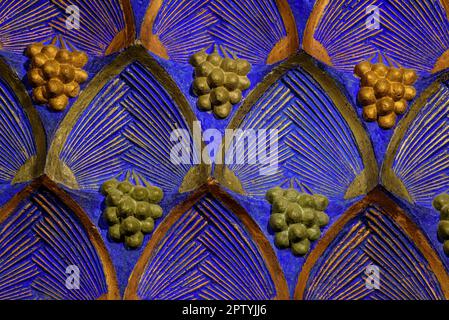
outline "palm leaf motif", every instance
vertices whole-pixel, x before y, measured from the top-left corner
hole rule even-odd
[[[447,62],[443,61],[439,61],[440,57],[446,59],[448,54],[444,54],[449,50],[449,22],[447,13],[442,5],[446,0],[437,1],[431,0],[410,1],[390,0],[386,0],[383,6],[382,16],[384,31],[372,42],[377,46],[388,56],[392,58],[404,66],[428,73],[439,71],[448,67]]]
[[[431,208],[433,198],[440,193],[447,191],[449,184],[449,109],[448,105],[449,93],[448,87],[443,83],[428,99],[408,128],[397,149],[392,166],[392,170],[404,186],[411,200],[417,204],[422,206]]]
[[[433,73],[447,68],[449,52],[448,13],[449,6],[446,0],[413,0],[409,1],[393,0],[320,0],[316,4],[308,23],[304,41],[304,47],[306,51],[320,60],[340,70],[351,72],[356,64],[367,59],[378,51],[393,59],[405,67],[411,68],[424,73]],[[379,27],[375,29],[373,23],[376,17],[378,11]]]
[[[89,237],[77,218],[74,217],[73,212],[45,189],[41,188],[23,200],[19,204],[0,226],[0,299],[39,299],[90,300],[97,299],[109,292],[101,260]],[[78,267],[80,272],[80,286],[78,290],[69,290],[66,285],[66,281],[69,276],[66,272],[67,268],[74,265]]]
[[[128,0],[115,0],[111,1],[89,0],[70,0],[66,1],[58,0],[50,0],[53,4],[61,13],[61,17],[52,21],[51,25],[55,31],[59,33],[79,50],[95,56],[103,56],[119,50],[127,46],[134,39],[134,28],[133,23],[126,15],[132,15],[124,10],[125,5],[129,6]],[[66,27],[66,22],[69,17],[65,12],[69,6],[76,6],[79,10],[80,18],[80,28],[74,28],[70,29]]]
[[[273,299],[276,295],[276,289],[270,274],[260,253],[255,244],[234,214],[213,197],[206,196],[196,202],[194,206],[177,219],[154,249],[151,259],[147,263],[138,285],[137,294],[141,299],[171,299],[233,299],[244,300],[255,299],[259,300]]]
[[[28,162],[33,161],[37,154],[37,149],[33,135],[33,131],[30,122],[25,113],[22,106],[13,91],[6,82],[0,79],[0,147],[2,151],[0,153],[0,184],[8,184],[12,182],[22,167]]]
[[[154,34],[158,36],[161,41],[167,49],[170,59],[177,61],[188,62],[190,56],[206,47],[212,45],[213,41],[207,32],[210,27],[218,22],[217,17],[216,19],[208,8],[210,0],[203,0],[183,1],[170,0],[164,2],[153,27]]]
[[[17,53],[22,54],[25,48],[31,43],[43,41],[53,35],[53,31],[50,25],[50,21],[56,18],[59,14],[58,10],[47,0],[11,0],[0,2],[0,49]]]
[[[78,49],[95,56],[103,56],[119,50],[127,46],[134,39],[134,29],[128,0],[115,0],[111,1],[89,0],[9,0],[0,2],[0,49],[21,54],[28,45],[35,42],[43,42],[57,35],[62,35]],[[71,10],[65,11],[71,6],[76,6],[79,10],[79,28],[68,28],[66,22],[71,20]]]
[[[175,145],[179,144],[179,140],[174,141],[171,137],[172,133],[179,129],[189,130],[187,123],[173,99],[150,72],[138,61],[128,66],[119,76],[112,80],[101,90],[90,104],[82,113],[69,134],[60,154],[60,160],[72,171],[75,184],[71,186],[86,190],[98,190],[102,182],[123,172],[134,170],[142,175],[149,181],[163,188],[165,192],[178,190],[186,174],[198,161],[192,141],[187,137],[181,136],[181,149],[185,150],[183,157],[192,155],[188,150],[193,151],[193,156],[179,164],[172,161],[170,152]]]
[[[275,1],[259,1],[221,0],[212,3],[211,10],[214,14],[222,19],[222,22],[214,27],[210,32],[211,35],[223,43],[223,45],[243,58],[254,64],[264,64],[276,44],[287,36],[283,20]]]
[[[368,207],[361,216],[353,220],[347,227],[328,248],[322,257],[323,265],[315,266],[311,273],[303,299],[318,300],[403,300],[436,300],[445,299],[439,283],[422,254],[415,246],[414,242],[403,232],[398,224],[375,207]],[[367,266],[378,266],[380,283],[378,289],[374,289],[367,286]]]
[[[171,60],[183,63],[187,63],[191,55],[215,43],[223,45],[235,53],[240,57],[254,64],[265,64],[270,58],[270,54],[279,43],[292,42],[292,48],[288,47],[284,51],[295,52],[298,46],[295,27],[290,27],[292,34],[287,34],[285,23],[294,24],[293,19],[287,22],[283,20],[287,16],[292,12],[284,13],[278,7],[279,3],[284,1],[248,0],[195,0],[191,1],[173,0],[168,0],[160,3],[159,8],[151,7],[148,11],[143,27],[142,36],[144,45],[150,50],[155,50],[153,42],[162,47],[158,53]],[[284,2],[282,10],[287,10]]]
[[[266,164],[239,164],[233,152],[227,151],[226,156],[226,162],[240,181],[244,190],[251,196],[264,196],[266,191],[274,186],[278,186],[293,178],[306,185],[315,192],[321,193],[331,197],[343,197],[351,184],[364,169],[362,159],[354,136],[350,128],[331,98],[316,80],[306,71],[299,67],[289,71],[279,80],[272,85],[253,106],[238,128],[245,130],[256,129],[277,130],[278,157],[278,165],[271,168]],[[247,140],[247,136],[236,136],[234,140],[234,146],[244,145],[248,141],[247,153],[264,151],[269,157],[268,143],[256,145],[257,139]],[[268,168],[262,175],[261,169]],[[275,136],[269,138],[274,140]]]
[[[304,47],[307,52],[318,59],[328,64],[332,65],[339,70],[352,71],[355,65],[371,56],[376,52],[376,48],[370,43],[373,38],[381,32],[381,30],[371,29],[367,28],[366,24],[368,17],[366,11],[369,6],[380,6],[381,0],[331,0],[320,0],[315,4],[315,8],[308,23],[304,41]]]

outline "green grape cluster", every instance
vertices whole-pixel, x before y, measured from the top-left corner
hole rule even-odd
[[[433,203],[433,207],[440,212],[440,221],[438,225],[438,236],[441,241],[443,241],[443,247],[445,254],[449,256],[449,194],[443,193],[434,198]]]
[[[112,240],[119,242],[125,242],[127,247],[133,249],[138,248],[142,245],[145,234],[149,234],[154,230],[155,220],[160,218],[163,213],[163,209],[158,205],[163,198],[164,194],[160,188],[153,186],[147,186],[135,185],[127,180],[120,182],[115,179],[105,182],[102,186],[102,192],[106,197],[106,208],[103,213],[103,217],[107,222],[109,226],[109,235]]]
[[[313,195],[299,192],[293,188],[289,188],[285,190],[279,187],[276,187],[267,191],[266,198],[272,206],[272,211],[269,222],[270,226],[275,232],[275,244],[279,249],[290,248],[293,254],[303,256],[309,251],[311,242],[318,240],[321,235],[321,228],[325,226],[329,223],[329,218],[325,211],[329,203],[328,198],[322,195]]]
[[[222,57],[218,52],[216,47],[213,53],[207,54],[204,50],[191,56],[190,62],[195,68],[195,77],[193,85],[193,89],[194,93],[198,98],[197,104],[198,108],[204,111],[213,111],[217,117],[223,119],[228,117],[232,109],[232,105],[238,104],[242,99],[242,92],[250,88],[251,83],[247,76],[251,69],[251,65],[248,61],[238,58]]]

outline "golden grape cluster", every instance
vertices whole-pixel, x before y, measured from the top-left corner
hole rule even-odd
[[[242,99],[242,92],[250,88],[251,83],[247,76],[251,69],[251,65],[248,61],[238,58],[222,57],[215,48],[213,53],[207,54],[204,50],[191,56],[190,62],[195,68],[195,77],[193,85],[194,94],[198,97],[197,105],[200,110],[207,111],[212,111],[217,117],[222,119],[228,117],[232,109],[232,105],[238,104]]]
[[[358,94],[358,101],[363,107],[363,116],[365,120],[370,122],[377,121],[379,126],[384,129],[391,129],[396,125],[397,116],[405,113],[408,106],[408,102],[414,99],[416,95],[416,90],[413,86],[417,79],[417,75],[415,71],[410,69],[390,67],[381,62],[373,64],[367,60],[357,64],[354,70],[356,76],[361,79],[361,87]]]
[[[119,242],[125,242],[126,246],[132,249],[138,248],[143,244],[144,235],[152,232],[154,228],[155,220],[160,218],[163,213],[163,209],[158,205],[163,198],[164,194],[160,188],[153,186],[148,186],[134,185],[127,180],[120,182],[114,179],[105,182],[102,186],[102,191],[106,198],[106,208],[102,215],[109,225],[109,235],[112,240]]]
[[[434,208],[440,212],[440,221],[438,225],[438,237],[443,243],[443,249],[445,254],[449,256],[449,194],[440,194],[433,200],[433,204]]]
[[[269,222],[271,228],[275,233],[275,243],[278,248],[290,248],[294,255],[305,255],[310,249],[311,242],[318,240],[321,235],[321,228],[325,226],[329,223],[329,217],[324,211],[328,206],[329,201],[324,195],[312,195],[305,193],[301,193],[293,188],[290,188],[285,190],[279,187],[276,187],[267,191],[266,198],[272,206],[272,212]]]
[[[78,51],[70,51],[64,48],[60,49],[55,44],[46,45],[39,43],[34,43],[27,47],[26,54],[31,60],[31,68],[28,72],[28,78],[33,88],[33,97],[37,104],[47,104],[53,111],[61,111],[65,109],[69,102],[69,98],[74,98],[78,96],[80,91],[80,84],[84,83],[88,78],[88,73],[82,69],[88,62],[88,57],[84,52]]]

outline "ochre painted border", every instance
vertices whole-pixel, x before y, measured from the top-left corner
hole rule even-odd
[[[278,42],[274,47],[268,56],[266,62],[269,65],[273,64],[286,59],[291,56],[298,52],[300,48],[299,42],[299,38],[296,24],[294,16],[288,3],[286,0],[275,0],[280,14],[283,20],[286,32],[286,37]]]
[[[300,273],[294,295],[294,299],[303,300],[307,284],[312,271],[316,263],[348,223],[360,214],[367,208],[371,206],[378,207],[382,213],[386,214],[399,225],[408,237],[415,243],[417,248],[423,255],[440,284],[444,295],[448,300],[449,296],[449,277],[438,255],[431,246],[423,232],[419,228],[409,217],[385,192],[380,186],[372,191],[363,199],[349,208],[343,216],[335,223],[331,227],[319,241],[316,247],[308,256],[304,264]]]
[[[317,0],[307,22],[303,37],[302,48],[308,53],[317,59],[330,66],[333,66],[332,60],[328,53],[326,48],[314,37],[316,31],[323,16],[324,12],[330,1],[331,0]],[[431,72],[433,74],[443,70],[449,67],[449,48],[437,59]],[[437,0],[441,3],[446,12],[446,16],[449,20],[449,0]]]
[[[29,167],[27,162],[16,175],[12,183],[26,182],[43,174],[46,159],[46,135],[42,123],[38,114],[34,107],[31,99],[24,85],[17,75],[1,57],[0,60],[0,77],[10,88],[17,99],[30,123],[36,146],[36,158]],[[29,161],[33,159],[28,159]]]
[[[108,289],[108,293],[98,298],[100,300],[116,300],[120,299],[120,295],[118,285],[115,269],[113,265],[107,249],[103,241],[101,236],[98,232],[96,227],[83,210],[67,193],[60,188],[45,175],[36,179],[13,197],[0,211],[0,225],[12,214],[13,214],[22,201],[26,199],[34,192],[41,188],[43,188],[51,193],[65,205],[68,209],[72,211],[79,220],[83,228],[86,232],[91,242],[94,246],[100,258],[105,276]]]
[[[277,294],[274,300],[289,300],[290,296],[287,284],[282,269],[279,264],[275,253],[269,242],[263,234],[256,222],[249,216],[245,209],[238,204],[235,200],[222,189],[215,180],[209,179],[207,183],[202,186],[190,195],[188,199],[173,209],[166,218],[155,231],[136,264],[134,269],[131,275],[124,295],[124,299],[129,300],[140,300],[137,293],[139,282],[145,271],[146,266],[151,259],[160,242],[170,229],[174,223],[197,202],[206,195],[209,194],[219,201],[238,217],[243,224],[258,247],[275,285]]]

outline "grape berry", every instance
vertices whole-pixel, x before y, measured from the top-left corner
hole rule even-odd
[[[193,55],[190,60],[191,65],[195,67],[195,78],[193,84],[193,92],[198,98],[197,105],[200,110],[207,111],[212,111],[219,119],[227,118],[231,112],[232,106],[238,104],[242,99],[242,92],[250,88],[251,83],[247,76],[251,69],[251,65],[248,61],[239,58],[221,57],[216,47],[213,53],[207,54],[204,50]]]
[[[433,207],[440,212],[440,221],[438,225],[438,236],[439,240],[443,242],[443,249],[445,254],[449,256],[449,194],[443,193],[434,198],[433,203]]]

